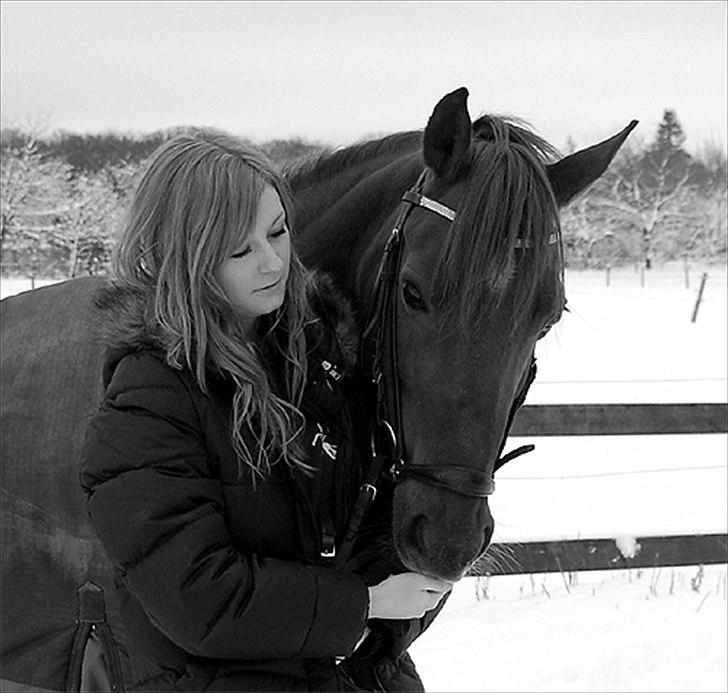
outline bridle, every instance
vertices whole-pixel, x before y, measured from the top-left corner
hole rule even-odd
[[[429,485],[439,487],[468,498],[486,498],[495,492],[494,478],[482,471],[465,467],[416,464],[406,461],[398,362],[397,335],[397,290],[403,257],[405,224],[411,212],[419,206],[452,222],[457,213],[445,205],[422,194],[426,173],[426,168],[412,187],[402,195],[395,223],[387,242],[376,279],[374,297],[361,342],[360,363],[367,369],[376,392],[376,419],[371,438],[371,461],[366,479],[360,489],[339,558],[345,560],[364,512],[375,496],[380,477],[385,470],[395,484],[407,479],[415,479]],[[532,353],[529,365],[522,375],[515,398],[512,403],[493,472],[509,461],[534,449],[534,445],[525,445],[501,456],[516,413],[524,401],[536,374],[536,359]],[[515,247],[529,247],[526,241],[518,240]],[[557,236],[553,233],[548,244],[557,242]]]

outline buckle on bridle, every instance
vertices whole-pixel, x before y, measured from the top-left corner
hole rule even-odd
[[[377,493],[377,488],[372,484],[366,482],[361,485],[360,490],[367,495],[368,500],[366,501],[369,503],[374,501],[376,497]]]

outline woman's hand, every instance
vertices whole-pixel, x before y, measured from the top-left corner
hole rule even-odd
[[[379,584],[369,588],[370,603],[369,618],[388,619],[401,619],[418,618],[437,606],[440,600],[452,587],[453,583],[446,581],[428,577],[415,573],[409,572],[388,577]]]

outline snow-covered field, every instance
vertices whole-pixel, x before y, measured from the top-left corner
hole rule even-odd
[[[726,565],[708,567],[697,592],[692,587],[698,567],[637,571],[582,572],[567,591],[562,574],[491,577],[486,600],[476,601],[476,578],[463,579],[431,629],[410,649],[429,691],[728,691]],[[569,312],[538,348],[539,373],[527,403],[726,402],[728,347],[726,270],[712,266],[695,324],[690,322],[702,270],[693,268],[688,289],[680,268],[649,273],[643,288],[634,269],[613,271],[607,288],[604,272],[567,273]],[[728,504],[725,434],[546,438],[535,440],[536,451],[509,464],[497,476],[497,492],[490,502],[496,521],[495,541],[727,532]],[[28,282],[1,280],[1,297],[30,288]],[[513,438],[511,448],[525,441]]]
[[[637,571],[599,571],[577,573],[578,584],[566,588],[561,574],[513,576],[492,577],[488,585],[488,599],[476,600],[476,578],[466,578],[455,585],[452,596],[428,631],[409,649],[428,692],[462,691],[485,692],[573,691],[716,692],[728,691],[726,620],[726,566],[707,566],[699,591],[694,591],[690,582],[698,576],[698,567]]]
[[[567,593],[562,574],[500,576],[489,579],[487,600],[476,601],[476,577],[462,580],[432,627],[410,649],[428,691],[728,691],[726,565],[708,566],[698,592],[691,587],[699,567],[638,571],[581,572]],[[711,268],[695,324],[690,321],[701,275],[694,271],[687,289],[681,271],[661,271],[647,277],[644,289],[633,270],[613,272],[607,288],[604,273],[571,273],[566,276],[569,312],[538,348],[539,373],[527,403],[726,402],[727,349],[726,270]],[[728,489],[726,477],[726,435],[669,436],[563,437],[536,439],[536,451],[511,463],[497,475],[497,491],[490,502],[496,522],[495,541],[725,532],[728,524]],[[511,447],[526,442],[513,438]]]
[[[30,290],[34,288],[38,288],[63,281],[59,279],[37,279],[33,281],[29,279],[15,278],[6,278],[2,277],[0,280],[0,300],[13,295]]]
[[[704,296],[694,324],[691,320],[700,274],[693,271],[690,288],[686,288],[681,271],[656,271],[642,288],[634,269],[613,272],[607,288],[604,273],[571,273],[567,275],[567,298],[570,311],[537,348],[539,372],[526,403],[726,402],[728,360],[728,293],[725,268],[709,268]],[[498,490],[491,502],[496,522],[495,541],[614,536],[622,534],[648,535],[727,531],[726,435],[679,435],[540,438],[532,441],[512,439],[511,446],[534,441],[536,451],[509,464],[496,477]]]

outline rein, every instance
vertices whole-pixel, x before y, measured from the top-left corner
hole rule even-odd
[[[426,168],[420,175],[413,187],[403,193],[394,226],[387,241],[375,283],[375,294],[361,342],[362,349],[360,362],[369,364],[370,381],[376,389],[376,424],[371,436],[371,462],[367,476],[360,489],[336,563],[343,565],[352,549],[356,534],[364,514],[376,495],[378,482],[383,472],[387,472],[395,484],[411,477],[429,485],[446,489],[466,498],[486,498],[495,492],[495,483],[493,477],[479,470],[458,466],[423,465],[406,462],[398,362],[397,335],[397,290],[403,255],[405,222],[416,207],[421,207],[452,222],[456,217],[456,212],[440,202],[426,197],[421,192],[427,172]],[[525,445],[501,456],[516,413],[522,404],[536,375],[536,360],[532,353],[530,365],[522,377],[510,410],[494,472],[509,461],[534,449],[534,445]],[[521,248],[528,247],[528,242],[518,239],[515,246]],[[549,244],[557,241],[556,234],[551,234]]]

